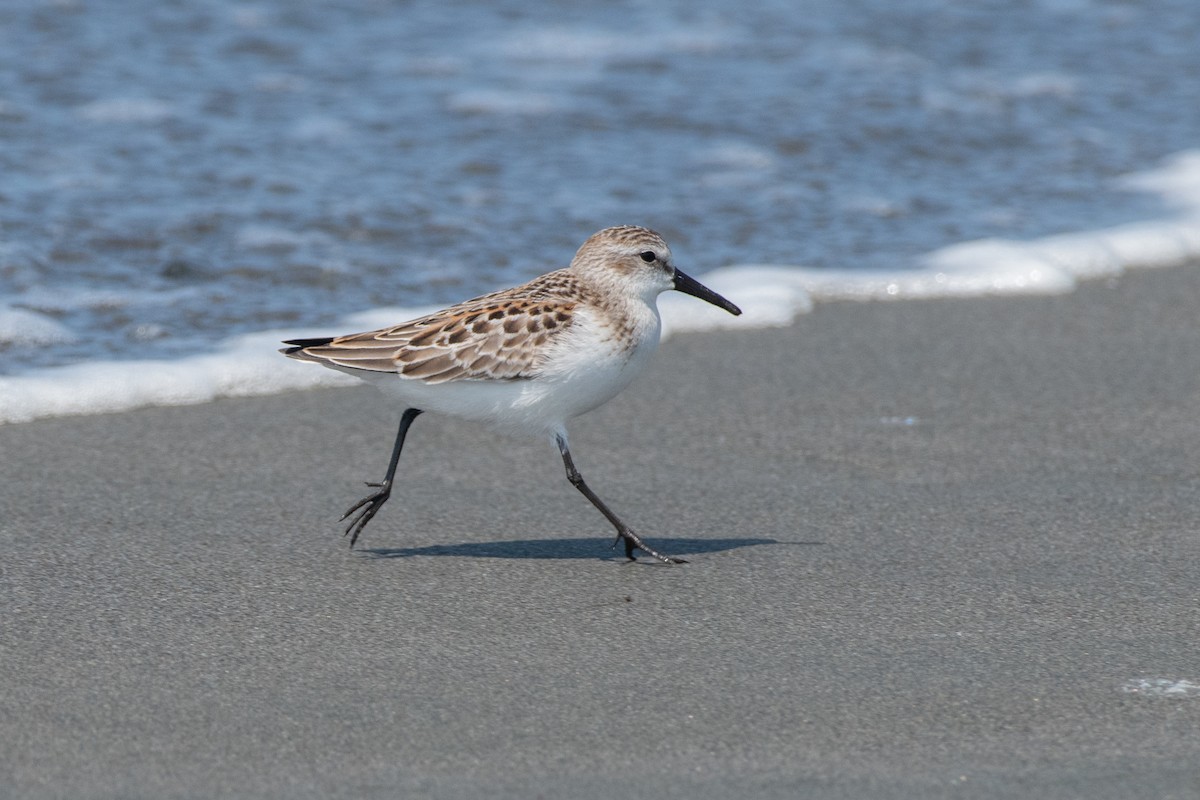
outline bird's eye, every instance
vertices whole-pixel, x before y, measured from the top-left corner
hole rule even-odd
[[[639,254],[642,260],[648,263],[653,263],[657,258],[656,254],[652,251],[645,251]]]

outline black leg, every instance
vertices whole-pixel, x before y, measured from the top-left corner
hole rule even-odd
[[[394,477],[407,432],[415,418],[423,412],[419,409],[409,408],[403,414],[400,422],[385,479],[382,483],[368,483],[369,486],[379,487],[377,491],[357,502],[342,515],[339,521],[344,521],[357,511],[357,515],[352,519],[347,527],[344,535],[351,534],[350,545],[352,549],[360,534],[366,525],[389,498]]]
[[[627,558],[635,561],[634,548],[639,549],[656,559],[665,563],[688,563],[683,559],[664,555],[651,548],[630,528],[606,506],[603,502],[587,485],[573,462],[565,436],[557,433],[555,438],[565,465],[567,477],[571,484],[583,494],[608,520],[617,529],[618,541],[623,541]]]

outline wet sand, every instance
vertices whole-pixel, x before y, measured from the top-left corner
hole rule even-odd
[[[606,521],[569,486],[550,443],[515,441],[426,414],[411,429],[397,492],[351,553],[334,521],[384,470],[398,411],[367,387],[0,426],[0,783],[10,797],[111,797],[1188,798],[1200,787],[1200,269],[1130,274],[1059,297],[826,305],[779,331],[683,335],[664,344],[648,372],[622,396],[572,426],[572,451],[589,484],[653,543],[692,562],[674,567],[618,559]]]

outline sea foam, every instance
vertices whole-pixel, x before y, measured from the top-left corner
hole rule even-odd
[[[763,264],[730,266],[699,277],[701,281],[743,306],[744,317],[731,317],[715,309],[698,309],[686,298],[668,294],[660,299],[665,331],[712,330],[785,325],[820,301],[877,301],[947,297],[1069,293],[1079,281],[1117,276],[1127,270],[1176,266],[1200,259],[1200,150],[1179,153],[1157,169],[1129,176],[1122,182],[1127,188],[1161,194],[1178,213],[1166,219],[1132,223],[1096,230],[1061,234],[1028,241],[987,239],[958,243],[923,255],[913,268],[890,270],[817,269],[794,265]]]
[[[1061,293],[1071,291],[1078,281],[1120,275],[1124,270],[1173,266],[1200,259],[1200,150],[1178,154],[1158,169],[1131,176],[1123,182],[1128,188],[1162,194],[1177,212],[1171,218],[1053,236],[1026,242],[996,239],[960,243],[925,254],[912,268],[883,271],[808,268],[794,264],[737,264],[694,277],[743,307],[744,314],[738,318],[673,292],[660,297],[665,336],[700,330],[722,330],[786,326],[817,303],[833,301],[889,301],[919,298]],[[213,349],[186,359],[94,362],[39,370],[25,375],[0,378],[0,423],[29,421],[41,417],[123,411],[143,406],[196,404],[222,397],[262,395],[315,387],[354,384],[349,376],[286,359],[276,352],[281,339],[382,327],[435,310],[426,307],[374,309],[349,316],[327,330],[277,330],[232,337]],[[36,336],[52,338],[63,334],[45,318],[24,317],[9,309],[7,320],[24,319]]]
[[[0,345],[10,344],[25,345],[53,344],[74,341],[74,335],[68,328],[50,317],[30,310],[0,306]]]

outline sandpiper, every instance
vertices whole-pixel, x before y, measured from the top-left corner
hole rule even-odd
[[[670,288],[690,294],[738,316],[740,308],[674,267],[670,248],[659,234],[641,226],[618,226],[599,231],[584,242],[567,268],[551,272],[520,286],[469,300],[432,314],[385,329],[329,338],[289,340],[282,354],[346,372],[370,382],[399,399],[404,407],[384,481],[342,515],[351,546],[390,496],[406,433],[417,416],[426,411],[485,422],[508,432],[548,436],[559,447],[568,479],[613,525],[630,561],[636,548],[664,563],[684,563],[653,549],[591,490],[574,464],[568,445],[566,422],[605,403],[631,382],[659,342],[661,324],[656,297]]]

